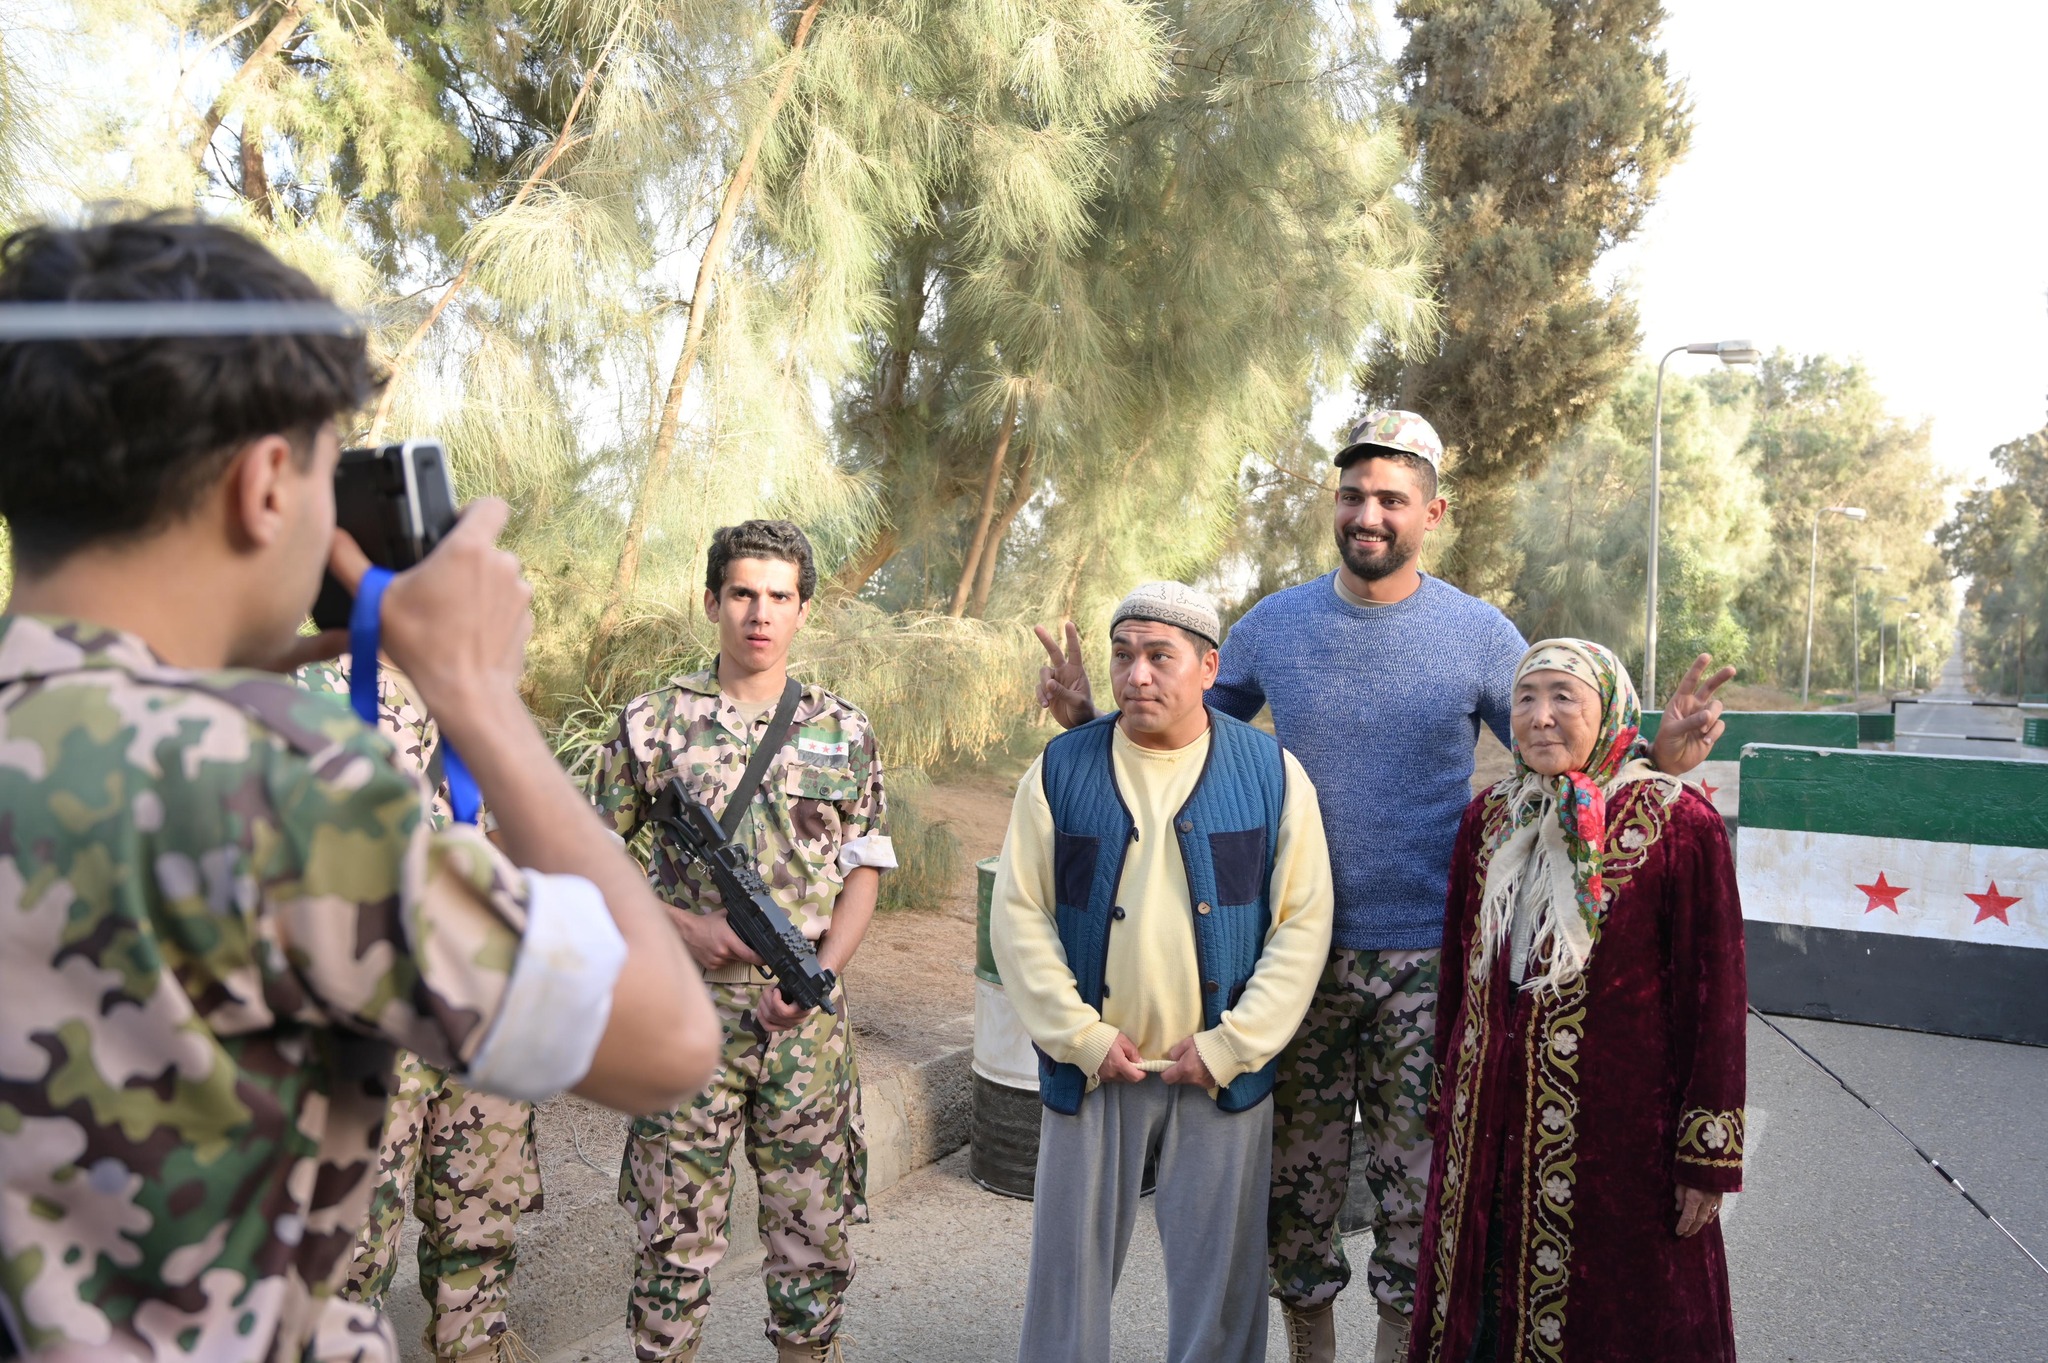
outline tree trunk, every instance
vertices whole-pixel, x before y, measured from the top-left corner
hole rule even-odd
[[[889,505],[896,467],[892,444],[900,435],[896,424],[902,412],[928,297],[926,255],[921,247],[908,261],[903,272],[911,281],[904,290],[907,296],[897,304],[895,328],[878,368],[881,378],[873,412],[883,456],[874,476],[889,522],[864,552],[843,565],[833,580],[835,587],[853,596],[901,549],[900,521]]]
[[[900,548],[900,534],[894,526],[887,526],[878,533],[865,551],[842,567],[833,580],[835,588],[849,595],[857,595],[878,571],[894,557]]]
[[[984,616],[991,591],[997,561],[1008,531],[1034,491],[1032,474],[1036,445],[1028,445],[1012,480],[1011,496],[995,523],[981,557],[969,612],[978,618]]]
[[[987,543],[1008,450],[1015,427],[1018,403],[1014,392],[1007,402],[1003,420],[985,478],[976,526],[968,547],[948,612],[951,617],[960,618],[965,612]]]
[[[588,663],[593,664],[613,633],[636,582],[642,547],[656,493],[664,482],[678,442],[681,402],[696,361],[711,301],[715,277],[739,209],[749,189],[761,147],[794,86],[799,59],[823,0],[812,0],[799,16],[784,72],[750,135],[723,197],[713,231],[701,257],[691,300],[683,351],[672,374],[655,436],[633,505],[615,575],[591,642]]]
[[[622,8],[618,20],[578,90],[561,127],[544,156],[518,188],[507,207],[516,208],[534,191],[566,149],[583,139],[571,137],[585,99],[621,39],[631,8]],[[468,282],[473,272],[473,262],[468,259],[388,366],[388,377],[374,409],[367,442],[375,444],[381,437],[397,391],[399,376],[426,336]]]
[[[241,193],[253,206],[256,213],[267,222],[274,219],[260,129],[252,127],[245,118],[240,138]]]
[[[306,0],[294,0],[285,7],[283,15],[226,83],[205,115],[198,121],[192,154],[195,167],[203,165],[206,153],[233,99],[248,80],[277,54],[299,25]]]

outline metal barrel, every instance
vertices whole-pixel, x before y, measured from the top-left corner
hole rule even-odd
[[[1033,1196],[1041,1109],[1038,1093],[1037,1059],[1029,1037],[1005,994],[990,945],[990,911],[999,858],[991,857],[978,862],[978,898],[975,1025],[972,1068],[974,1092],[970,1128],[969,1173],[982,1186],[1003,1195],[1026,1199]]]

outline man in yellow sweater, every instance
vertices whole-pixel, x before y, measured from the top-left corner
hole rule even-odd
[[[1295,1034],[1330,949],[1332,880],[1316,792],[1296,761],[1269,735],[1205,708],[1202,695],[1218,673],[1219,613],[1204,594],[1178,583],[1147,583],[1125,598],[1112,617],[1112,683],[1119,710],[1055,738],[1017,788],[991,918],[992,943],[1007,993],[1040,1052],[1041,1127],[1031,1268],[1020,1351],[1020,1363],[1107,1363],[1111,1299],[1134,1223],[1146,1157],[1157,1157],[1156,1214],[1165,1254],[1169,1295],[1168,1363],[1258,1363],[1266,1345],[1266,1231],[1274,1060]]]

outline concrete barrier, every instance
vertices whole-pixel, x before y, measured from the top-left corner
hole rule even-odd
[[[1687,775],[1687,780],[1699,788],[1730,823],[1740,822],[1740,777],[1739,760],[1744,746],[1753,743],[1790,744],[1809,747],[1855,749],[1862,740],[1861,715],[1841,712],[1725,711],[1726,730],[1700,766]],[[1648,711],[1642,716],[1643,737],[1654,739],[1661,720],[1661,711]]]
[[[1741,759],[1742,826],[1735,853],[1746,924],[1750,999],[1764,1011],[2048,1046],[2048,812],[2048,765],[2017,760],[1843,751],[1758,744],[1746,748]]]

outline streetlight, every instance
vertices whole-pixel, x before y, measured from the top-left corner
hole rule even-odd
[[[1905,621],[1918,621],[1921,617],[1921,612],[1907,612],[1901,623],[1900,629],[1895,630],[1895,639],[1899,645],[1902,655],[1905,655],[1901,633]],[[1908,689],[1913,688],[1917,683],[1917,660],[1909,660],[1909,672]]]
[[[1673,348],[1660,359],[1656,381],[1652,439],[1652,464],[1650,473],[1649,536],[1646,594],[1646,621],[1643,698],[1646,706],[1656,706],[1656,673],[1661,445],[1662,386],[1665,364],[1671,356],[1679,353],[1714,354],[1727,365],[1752,364],[1760,361],[1761,353],[1747,339],[1692,343]]]
[[[1818,526],[1822,514],[1837,514],[1860,522],[1868,516],[1865,509],[1858,507],[1824,507],[1817,510],[1814,517],[1810,558],[1809,603],[1807,618],[1804,669],[1802,676],[1802,705],[1807,704],[1809,691],[1815,599],[1817,584],[1817,560]]]
[[[1883,641],[1882,603],[1880,603],[1880,637],[1879,684],[1880,692],[1884,689],[1885,663]],[[1894,626],[1893,633],[1895,645],[1903,649],[1900,632],[1903,622]],[[1894,603],[1905,604],[1910,598],[1901,594],[1887,598]]]
[[[1852,691],[1854,696],[1860,700],[1860,574],[1865,572],[1883,574],[1887,567],[1880,565],[1858,565],[1852,578]],[[1880,605],[1880,656],[1879,687],[1883,690],[1883,623]]]

